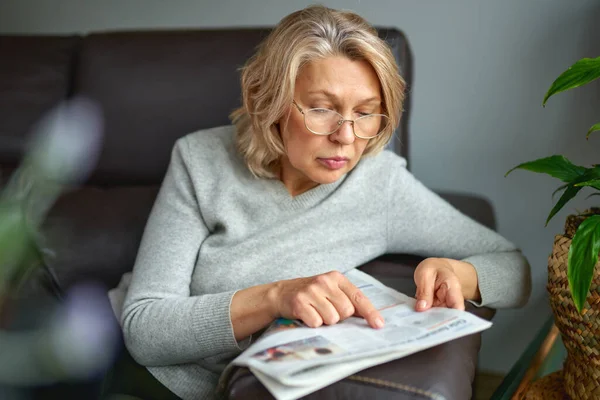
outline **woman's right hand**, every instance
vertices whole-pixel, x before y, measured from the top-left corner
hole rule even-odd
[[[318,327],[324,324],[331,325],[354,315],[363,317],[372,328],[382,328],[384,324],[383,318],[367,297],[341,273],[337,271],[332,271],[327,273],[305,278],[300,278],[276,282],[273,299],[277,317],[302,320],[308,327]]]

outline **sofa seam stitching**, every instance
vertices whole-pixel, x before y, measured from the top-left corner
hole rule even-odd
[[[348,379],[356,381],[361,382],[377,385],[384,387],[398,389],[422,395],[430,399],[435,400],[445,400],[445,397],[439,394],[408,385],[389,381],[382,379],[373,378],[357,375],[353,375],[348,377]]]

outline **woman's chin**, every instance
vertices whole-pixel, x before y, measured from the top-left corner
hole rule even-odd
[[[313,181],[318,183],[321,184],[330,184],[335,182],[341,178],[346,172],[345,170],[337,170],[335,171],[329,171],[323,172],[321,171],[313,177]]]

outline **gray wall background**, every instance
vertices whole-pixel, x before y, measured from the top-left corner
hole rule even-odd
[[[532,264],[534,289],[531,300],[523,310],[499,310],[492,329],[485,332],[480,368],[505,373],[515,361],[550,313],[545,289],[547,258],[551,250],[553,236],[561,231],[565,215],[592,203],[583,197],[568,206],[544,229],[544,221],[553,204],[550,194],[559,184],[550,177],[519,171],[504,179],[504,173],[518,163],[555,154],[563,154],[575,162],[587,166],[598,162],[600,134],[586,142],[585,133],[592,124],[600,121],[600,84],[596,83],[552,98],[545,109],[541,107],[542,98],[554,79],[580,57],[600,57],[600,1],[522,0],[485,1],[471,0],[324,0],[326,6],[355,10],[375,25],[399,27],[408,36],[414,56],[414,83],[409,92],[413,99],[410,124],[412,168],[415,175],[431,188],[480,194],[490,199],[496,210],[500,233],[519,245]],[[0,33],[79,33],[101,30],[148,28],[250,26],[273,25],[288,13],[312,3],[308,1],[243,0],[171,0],[89,0],[0,0]]]

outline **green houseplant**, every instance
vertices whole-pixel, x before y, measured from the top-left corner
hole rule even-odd
[[[573,239],[569,253],[568,268],[568,276],[569,286],[577,309],[581,312],[590,287],[594,270],[600,250],[600,215],[592,215],[580,224]],[[600,163],[588,168],[576,165],[563,156],[559,155],[554,155],[549,157],[523,163],[508,171],[506,175],[516,169],[523,169],[539,173],[544,173],[561,180],[563,184],[554,193],[563,191],[562,195],[550,212],[546,221],[546,225],[563,206],[572,199],[585,187],[590,187],[598,191],[590,196],[600,195]],[[600,77],[600,57],[593,59],[585,58],[577,62],[558,77],[554,82],[544,97],[543,107],[552,95],[584,85]],[[600,131],[600,123],[596,123],[587,131],[586,140],[593,131]]]
[[[600,399],[600,265],[598,261],[600,249],[600,208],[592,208],[581,214],[567,216],[564,234],[556,234],[551,255],[548,260],[548,283],[547,287],[555,323],[560,331],[567,351],[567,358],[563,366],[562,382],[565,393],[571,398],[584,399]],[[563,156],[556,155],[520,164],[508,171],[506,175],[517,169],[547,174],[562,181],[562,185],[553,194],[563,192],[547,217],[546,224],[572,199],[584,188],[591,188],[595,191],[589,196],[600,195],[600,163],[587,167],[576,165]],[[587,84],[600,77],[600,57],[594,59],[584,58],[575,63],[555,80],[543,99],[544,106],[550,97],[558,93]],[[596,123],[587,131],[586,140],[594,131],[600,131],[600,123]]]

